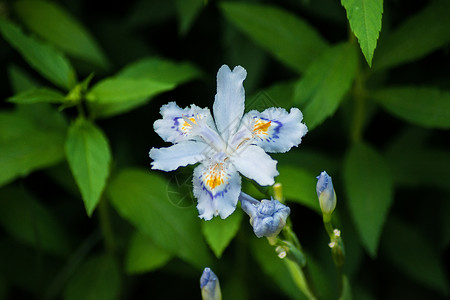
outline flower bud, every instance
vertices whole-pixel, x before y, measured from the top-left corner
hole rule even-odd
[[[205,268],[202,275],[200,279],[200,285],[202,297],[203,300],[221,300],[222,298],[219,280],[217,277],[209,267]]]
[[[273,237],[277,236],[286,224],[286,220],[290,213],[290,208],[282,204],[276,200],[263,200],[260,202],[246,194],[241,192],[239,197],[242,209],[250,216],[250,224],[252,225],[255,235],[259,238],[264,237]]]
[[[336,206],[336,195],[333,187],[332,178],[324,171],[317,177],[318,181],[316,186],[316,190],[319,201],[320,207],[324,216],[330,217]]]

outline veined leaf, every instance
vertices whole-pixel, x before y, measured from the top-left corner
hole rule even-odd
[[[25,176],[29,173],[35,170],[53,165],[63,160],[64,156],[63,146],[67,128],[67,124],[61,115],[50,107],[45,105],[29,105],[30,110],[17,110],[13,112],[0,112],[0,186],[5,184],[20,176]]]
[[[341,0],[342,5],[345,7],[352,32],[354,33],[357,38],[363,53],[369,66],[371,66],[374,52],[382,25],[383,4],[383,0]]]
[[[305,122],[309,130],[313,129],[336,111],[344,96],[350,89],[356,74],[357,58],[355,47],[348,43],[344,43],[328,49],[317,59],[309,66],[304,75],[298,82],[294,94],[294,104],[299,106],[304,114]]]
[[[429,128],[439,128],[446,129],[450,128],[450,92],[439,90],[435,88],[423,87],[393,87],[373,91],[369,93],[369,97],[373,98],[387,110],[396,116],[411,123]]]
[[[51,103],[61,103],[65,101],[65,96],[60,92],[56,90],[47,88],[34,88],[36,89],[27,90],[8,98],[8,101],[16,103],[25,104],[38,103],[42,102]]]
[[[391,204],[393,199],[393,184],[390,171],[384,159],[373,149],[367,145],[361,143],[353,145],[345,159],[344,164],[344,181],[347,192],[349,209],[363,245],[368,252],[372,257],[376,257],[381,232]]]
[[[107,178],[109,174],[109,170],[111,158],[111,154],[108,142],[106,137],[100,129],[90,122],[81,118],[72,124],[69,130],[65,146],[66,155],[68,163],[77,184],[80,190],[85,206],[87,214],[91,216],[99,201],[106,183]]]
[[[15,12],[21,21],[32,31],[41,37],[59,48],[69,55],[89,62],[101,67],[106,68],[108,63],[106,58],[89,32],[78,21],[59,5],[54,2],[39,0],[22,0],[13,2],[13,7]]]
[[[447,17],[450,10],[450,1],[443,0],[441,1],[431,1],[427,8],[422,10],[417,14],[411,17],[392,32],[383,37],[375,54],[374,61],[374,69],[379,70],[392,67],[418,59],[450,42],[450,18]]]
[[[306,70],[310,63],[320,55],[327,47],[327,42],[316,32],[314,28],[298,17],[290,13],[275,7],[263,5],[255,4],[232,2],[226,2],[221,4],[222,10],[229,21],[263,47],[267,50],[275,57],[287,66],[300,73]]]
[[[202,222],[202,230],[207,242],[212,250],[213,250],[217,258],[221,257],[223,252],[239,230],[243,214],[241,210],[236,210],[234,213],[225,219],[215,218],[206,222]]]
[[[47,44],[32,37],[25,35],[19,27],[8,21],[0,18],[0,31],[3,36],[16,50],[20,52],[24,59],[35,69],[39,72],[47,79],[56,85],[67,90],[74,86],[76,79],[75,73],[69,61],[59,51]]]
[[[148,171],[136,169],[129,169],[121,172],[114,178],[108,186],[107,193],[113,205],[120,215],[134,225],[142,233],[149,236],[157,246],[191,263],[200,269],[211,264],[211,256],[202,238],[199,221],[193,208],[181,208],[172,204],[173,199],[169,199],[168,190],[169,183],[164,179]]]
[[[148,237],[139,232],[135,232],[132,237],[127,253],[126,258],[126,270],[128,274],[131,274],[149,272],[155,270],[163,266],[172,258],[171,254],[155,245],[155,243]]]
[[[117,261],[111,255],[103,254],[103,255],[92,257],[81,265],[70,280],[64,291],[64,300],[77,300],[81,299],[88,300],[96,300],[100,299],[109,300],[113,300],[118,299],[121,287],[121,280],[119,267]]]

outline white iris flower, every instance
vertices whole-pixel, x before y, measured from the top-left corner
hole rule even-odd
[[[173,101],[161,107],[162,118],[154,122],[154,130],[167,142],[175,143],[169,148],[152,148],[150,154],[152,169],[167,171],[175,170],[179,167],[201,162],[194,170],[193,181],[193,190],[198,202],[199,217],[208,220],[217,215],[224,219],[229,216],[235,209],[241,189],[241,179],[240,174],[254,180],[260,185],[265,186],[274,184],[274,177],[279,174],[276,168],[277,161],[273,160],[267,153],[286,152],[294,146],[298,146],[307,131],[306,125],[301,123],[303,116],[299,109],[293,108],[288,112],[281,108],[269,108],[260,113],[254,110],[244,115],[245,97],[243,82],[247,74],[243,67],[237,65],[232,72],[227,65],[222,65],[217,74],[217,92],[213,106],[214,119],[208,108],[200,108],[195,105],[182,109]]]

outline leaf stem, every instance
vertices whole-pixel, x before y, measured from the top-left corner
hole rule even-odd
[[[113,232],[110,220],[108,203],[104,197],[103,196],[100,200],[98,207],[99,215],[99,220],[102,234],[106,250],[112,254],[114,254],[115,248],[115,241]]]

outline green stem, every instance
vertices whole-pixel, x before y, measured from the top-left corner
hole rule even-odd
[[[102,234],[107,251],[113,254],[115,250],[115,247],[114,236],[110,220],[108,203],[104,197],[102,197],[99,204],[98,208],[99,214],[99,220]]]

